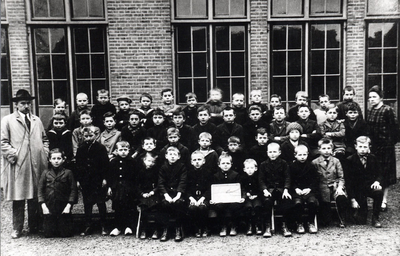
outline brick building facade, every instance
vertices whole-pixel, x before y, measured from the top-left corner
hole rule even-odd
[[[247,96],[252,89],[262,89],[265,103],[273,92],[280,94],[287,106],[293,103],[295,91],[302,89],[308,91],[315,103],[319,94],[328,93],[335,102],[340,101],[342,88],[346,85],[352,85],[356,91],[356,100],[364,109],[368,107],[366,99],[368,88],[375,84],[382,84],[388,102],[397,110],[399,105],[400,3],[396,0],[196,0],[2,0],[2,69],[1,100],[3,116],[13,110],[9,98],[19,89],[24,88],[39,96],[34,103],[35,111],[45,121],[50,115],[54,98],[61,97],[67,101],[71,112],[74,108],[74,95],[81,91],[88,92],[93,103],[96,89],[109,88],[113,103],[119,95],[126,94],[131,96],[136,107],[140,93],[148,92],[153,95],[155,107],[159,104],[161,88],[174,88],[176,103],[184,103],[184,93],[194,90],[199,96],[200,102],[206,100],[208,90],[213,87],[223,88],[225,101],[230,101],[230,94],[241,91]]]

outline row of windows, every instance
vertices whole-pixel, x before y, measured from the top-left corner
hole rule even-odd
[[[96,90],[109,87],[108,69],[107,29],[106,4],[105,0],[31,0],[29,26],[31,34],[34,74],[39,106],[50,106],[55,98],[64,98],[71,106],[74,102],[71,96],[79,92],[86,92],[93,102]],[[345,59],[344,42],[347,0],[269,0],[269,22],[269,92],[281,95],[284,102],[291,104],[297,91],[302,90],[308,91],[314,101],[321,94],[329,94],[333,101],[339,101],[344,78],[343,64]],[[233,93],[240,92],[247,95],[250,82],[249,71],[250,0],[173,0],[171,7],[173,31],[174,71],[174,84],[178,103],[185,103],[185,93],[193,91],[198,95],[199,102],[206,102],[209,89],[217,87],[224,91],[224,101],[229,102]],[[398,102],[398,89],[400,69],[399,56],[400,27],[399,19],[390,21],[366,20],[366,89],[376,84],[383,86],[387,100],[395,106]],[[2,25],[1,78],[1,105],[10,105],[11,86],[7,34],[7,27]],[[367,15],[375,15],[400,14],[400,4],[398,0],[367,0]],[[7,15],[4,0],[1,1],[2,19]]]

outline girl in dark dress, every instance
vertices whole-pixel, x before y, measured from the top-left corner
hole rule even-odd
[[[367,122],[369,130],[369,136],[372,142],[372,147],[371,152],[377,157],[381,167],[383,168],[383,180],[384,194],[382,204],[382,211],[386,211],[387,204],[388,186],[396,183],[396,167],[395,144],[398,140],[399,134],[398,129],[398,125],[393,108],[383,103],[383,92],[379,86],[373,86],[369,91],[369,100],[371,107],[367,115]]]

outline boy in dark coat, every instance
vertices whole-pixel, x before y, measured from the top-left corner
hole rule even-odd
[[[206,198],[206,193],[209,189],[211,182],[212,175],[210,170],[203,168],[205,163],[205,159],[203,154],[198,151],[194,151],[191,156],[191,162],[192,166],[188,170],[188,174],[187,181],[188,185],[187,194],[189,202],[188,210],[195,227],[195,235],[197,238],[204,237],[208,237],[209,231],[207,225],[208,210],[209,206],[209,202]]]
[[[236,117],[235,122],[243,126],[248,120],[249,118],[248,113],[246,107],[244,107],[245,100],[245,96],[241,93],[236,93],[232,95],[232,108],[234,109]]]
[[[166,116],[164,115],[164,111],[158,108],[153,111],[152,120],[154,124],[154,126],[147,130],[147,136],[150,137],[154,138],[156,141],[156,148],[157,150],[161,150],[168,143],[167,136],[167,130],[165,125],[166,121]],[[171,119],[172,117],[172,111],[171,113]]]
[[[117,236],[124,230],[124,235],[132,235],[132,229],[133,224],[132,221],[135,209],[137,195],[136,194],[136,181],[137,175],[135,172],[135,163],[133,159],[129,157],[130,144],[125,141],[116,142],[116,154],[117,156],[110,161],[107,179],[109,188],[108,191],[108,196],[111,196],[112,202],[112,206],[115,211],[115,228],[110,232],[110,236]]]
[[[199,122],[195,125],[194,125],[193,129],[195,138],[199,138],[199,135],[204,132],[210,133],[213,139],[211,147],[218,152],[222,152],[222,148],[219,147],[215,139],[216,138],[216,134],[217,126],[211,122],[210,121],[211,116],[208,108],[204,106],[202,106],[198,108],[197,113],[197,117]]]
[[[99,210],[100,220],[102,228],[101,235],[108,235],[105,229],[106,215],[106,207],[105,202],[107,191],[107,183],[106,178],[109,162],[107,151],[105,147],[95,140],[98,135],[98,128],[93,126],[89,126],[84,128],[83,129],[83,136],[85,141],[78,149],[76,155],[76,172],[77,186],[82,192],[86,222],[86,228],[81,234],[82,236],[89,235],[92,231],[92,210],[94,204],[96,204]]]
[[[259,172],[259,186],[263,193],[263,201],[265,216],[266,228],[263,237],[267,238],[272,236],[270,226],[271,228],[271,216],[275,201],[278,201],[278,207],[283,211],[283,218],[282,229],[284,237],[288,237],[292,235],[286,225],[289,212],[292,207],[291,195],[289,194],[290,184],[290,175],[288,165],[285,160],[284,160],[279,157],[281,153],[279,143],[273,142],[267,145],[267,151],[268,159],[261,164]]]
[[[383,197],[382,182],[382,175],[379,163],[374,155],[370,153],[370,148],[371,140],[365,136],[361,136],[356,139],[355,145],[356,153],[347,158],[344,166],[345,168],[345,176],[347,192],[350,199],[352,208],[356,219],[356,223],[362,224],[366,224],[367,220],[368,205],[367,204],[367,197],[373,198],[373,206],[372,225],[379,229],[382,226],[379,219],[380,209]]]
[[[348,104],[347,103],[346,117],[344,122],[345,130],[345,137],[344,139],[346,147],[346,155],[349,156],[356,152],[355,147],[355,143],[356,139],[360,136],[365,136],[369,133],[368,128],[366,121],[362,117],[360,111],[359,113],[357,105],[353,102]]]
[[[227,152],[232,158],[232,170],[233,170],[239,174],[243,174],[243,163],[246,158],[247,154],[243,149],[239,138],[235,136],[231,136],[228,140]]]
[[[183,112],[181,108],[177,108],[172,114],[172,121],[175,127],[179,130],[180,135],[180,139],[179,142],[186,147],[192,152],[195,148],[197,143],[197,138],[195,138],[195,136],[193,128],[185,123],[186,117],[185,112]]]
[[[244,167],[243,172],[241,179],[241,185],[244,192],[245,197],[244,208],[248,227],[246,235],[253,235],[253,227],[255,226],[257,236],[262,234],[261,215],[262,209],[261,192],[258,185],[258,175],[257,171],[258,167],[257,162],[253,159],[246,159],[243,164]]]
[[[49,153],[50,169],[42,173],[38,186],[38,201],[43,211],[43,229],[45,237],[52,237],[58,235],[62,237],[68,237],[73,235],[72,217],[71,210],[73,205],[77,200],[77,190],[76,183],[71,170],[63,168],[63,165],[66,158],[64,153],[59,148],[54,148]]]
[[[47,132],[47,136],[49,140],[49,150],[56,148],[58,148],[63,151],[66,157],[64,165],[68,168],[71,168],[70,163],[73,158],[72,139],[72,132],[66,128],[66,124],[67,118],[64,114],[55,114],[52,119],[53,121],[52,128]]]
[[[298,91],[295,96],[296,100],[296,105],[294,106],[289,109],[288,114],[287,121],[290,122],[294,122],[299,120],[299,116],[298,114],[300,106],[305,105],[309,106],[308,104],[308,100],[309,98],[307,92],[303,91]],[[309,119],[316,121],[316,117],[313,111],[310,111]]]
[[[198,123],[197,112],[198,107],[197,106],[197,97],[195,93],[190,92],[185,95],[187,104],[183,109],[183,113],[184,112],[186,117],[185,124],[190,126],[191,127],[192,127]]]
[[[130,154],[132,155],[136,153],[137,153],[135,156],[139,153],[141,145],[141,141],[146,135],[146,131],[141,125],[141,115],[138,111],[134,110],[129,112],[129,122],[126,126],[122,128],[121,135],[121,140],[127,141],[130,145],[131,149],[130,150]]]
[[[91,115],[93,119],[93,125],[99,127],[101,131],[105,131],[105,127],[103,121],[103,115],[108,112],[112,112],[115,116],[116,112],[116,108],[110,101],[109,93],[106,89],[102,89],[97,91],[97,95],[96,100],[97,98],[97,103],[92,107],[91,111]]]
[[[168,216],[176,218],[175,225],[175,241],[177,242],[182,241],[183,237],[182,235],[181,224],[182,219],[185,209],[185,195],[187,183],[187,170],[185,164],[180,161],[180,151],[175,147],[169,147],[166,151],[165,158],[167,159],[161,167],[159,172],[158,187],[160,195],[163,198],[161,202],[161,211]],[[163,233],[161,237],[161,241],[168,241],[168,224],[165,222]]]
[[[266,160],[267,158],[267,150],[268,138],[268,134],[265,128],[259,128],[258,130],[257,128],[257,133],[256,140],[258,144],[252,147],[249,152],[249,156],[250,156],[257,162],[258,166],[260,166],[262,162]]]
[[[301,136],[303,130],[300,124],[296,123],[298,122],[293,122],[288,125],[287,130],[288,140],[285,141],[281,146],[281,158],[286,161],[289,165],[295,160],[295,148],[299,145],[304,145],[308,147],[308,145]]]
[[[296,159],[289,167],[291,179],[291,190],[294,203],[293,216],[297,224],[297,233],[301,234],[305,233],[302,217],[306,203],[308,210],[308,215],[306,221],[309,233],[313,234],[317,233],[317,229],[314,224],[314,220],[317,212],[318,206],[317,193],[318,195],[318,185],[319,183],[317,170],[308,159],[308,148],[304,145],[300,145],[295,148],[295,157]]]
[[[301,125],[303,129],[303,134],[302,132],[301,136],[309,146],[311,158],[313,158],[318,155],[318,140],[322,138],[321,132],[319,127],[316,121],[309,118],[310,117],[311,109],[308,105],[301,105],[299,106],[298,107],[298,115],[299,117],[297,122]]]
[[[278,143],[281,144],[287,139],[287,127],[290,123],[285,120],[286,116],[285,109],[281,106],[276,106],[273,111],[273,118],[274,118],[270,124],[269,125],[269,129],[270,135],[269,139]]]
[[[205,164],[204,162],[203,168],[214,174],[215,171],[217,171],[218,163],[218,156],[217,152],[213,149],[211,148],[212,140],[212,135],[206,132],[204,132],[199,135],[199,137],[198,141],[199,147],[196,151],[193,152],[199,152],[203,155],[205,159]]]
[[[190,153],[187,147],[180,143],[180,138],[181,136],[179,130],[176,128],[172,128],[172,127],[167,129],[167,133],[168,143],[165,147],[161,149],[160,154],[162,160],[163,160],[168,148],[172,146],[172,147],[176,147],[180,152],[180,161],[187,166],[191,165],[190,164]]]
[[[123,127],[125,127],[129,122],[130,114],[130,105],[132,102],[128,95],[123,95],[117,98],[117,99],[119,110],[116,114],[115,116],[116,122],[116,127],[118,131],[121,131]]]
[[[262,111],[260,107],[256,105],[252,106],[248,109],[249,114],[248,115],[248,120],[243,126],[244,134],[244,138],[246,142],[246,149],[250,149],[252,146],[257,145],[256,136],[257,138],[257,130],[260,128],[264,128],[268,130],[269,130],[269,124],[263,121],[262,116]]]
[[[236,119],[235,113],[233,109],[229,107],[226,107],[222,112],[223,123],[217,126],[216,134],[215,139],[220,147],[225,150],[227,149],[228,141],[229,137],[234,136],[238,137],[242,142],[243,140],[243,127],[235,122],[235,117]]]

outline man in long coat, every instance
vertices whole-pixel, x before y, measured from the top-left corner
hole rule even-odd
[[[30,233],[34,233],[38,231],[38,219],[39,221],[37,196],[38,184],[41,174],[47,167],[47,162],[48,142],[42,122],[38,117],[30,113],[31,101],[35,98],[31,96],[28,91],[22,89],[17,91],[16,96],[12,100],[16,106],[16,111],[4,117],[1,122],[1,149],[3,158],[2,175],[2,186],[4,190],[4,198],[8,201],[13,201],[13,227],[12,238],[19,238],[22,232],[24,220],[25,199],[28,205],[28,222]]]

